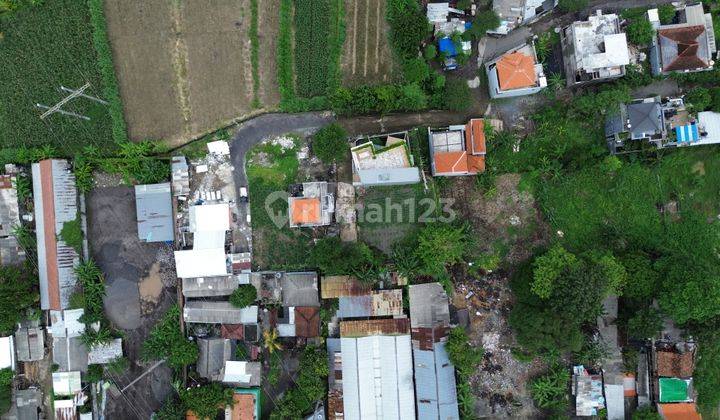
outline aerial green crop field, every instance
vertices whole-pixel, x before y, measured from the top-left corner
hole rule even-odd
[[[22,9],[12,16],[0,22],[0,61],[2,65],[2,81],[0,88],[0,148],[12,148],[20,146],[36,146],[51,144],[62,154],[71,154],[87,145],[95,145],[104,150],[113,146],[112,125],[108,106],[83,98],[76,98],[64,106],[63,110],[88,116],[90,121],[55,113],[44,120],[39,118],[43,110],[36,107],[36,103],[52,106],[63,98],[67,93],[59,91],[59,87],[78,88],[88,82],[91,86],[85,93],[102,99],[104,87],[98,70],[96,51],[93,46],[93,33],[88,5],[85,1],[73,0],[49,0],[40,5]]]

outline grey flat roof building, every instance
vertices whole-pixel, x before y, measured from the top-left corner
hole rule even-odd
[[[231,340],[220,338],[211,338],[209,339],[198,339],[199,353],[197,364],[197,372],[201,377],[209,379],[213,381],[217,381],[222,379],[222,372],[226,361],[231,360],[233,353],[233,348]]]
[[[136,185],[135,188],[138,234],[139,239],[145,242],[173,242],[174,236],[171,196],[171,183],[162,183],[160,184]]]
[[[17,330],[15,334],[15,344],[17,355],[17,360],[22,361],[38,361],[43,359],[44,355],[44,345],[45,339],[44,330],[41,328],[28,328],[22,327]]]
[[[253,324],[257,323],[258,315],[258,306],[251,306],[244,308],[238,308],[226,301],[217,302],[203,301],[187,301],[183,311],[185,322],[192,323],[223,324]]]

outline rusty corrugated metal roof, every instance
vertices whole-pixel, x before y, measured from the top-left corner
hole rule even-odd
[[[381,319],[376,319],[353,321],[344,321],[340,323],[340,333],[341,337],[357,337],[375,335],[381,334],[385,335],[408,334],[410,323],[408,318],[404,317],[403,318]]]

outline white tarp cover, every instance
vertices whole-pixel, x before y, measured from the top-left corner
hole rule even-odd
[[[201,277],[222,276],[228,274],[225,251],[221,248],[213,249],[183,250],[174,252],[176,265],[177,277],[182,278],[194,278]]]
[[[0,337],[0,369],[11,368],[14,372],[15,368],[15,359],[14,340],[12,335],[7,337]]]
[[[226,231],[230,229],[229,222],[230,219],[229,204],[227,203],[196,205],[190,207],[189,211],[190,221],[190,232],[215,231]]]
[[[216,141],[207,143],[207,146],[209,153],[213,154],[226,155],[230,155],[229,145],[227,141]]]

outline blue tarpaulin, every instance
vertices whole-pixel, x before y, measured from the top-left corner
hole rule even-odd
[[[681,126],[675,128],[676,136],[678,143],[686,143],[698,141],[700,137],[698,131],[697,124],[692,124]]]
[[[457,52],[454,44],[451,38],[445,37],[440,39],[438,43],[440,52],[445,53],[445,57],[453,57],[457,55]]]

